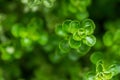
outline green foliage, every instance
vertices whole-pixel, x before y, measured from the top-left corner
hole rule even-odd
[[[99,61],[104,59],[104,56],[102,52],[94,52],[90,57],[91,62],[95,64]]]
[[[61,25],[57,26],[56,25],[56,29],[58,32],[59,33],[55,32],[59,35],[62,36],[63,34],[66,36],[62,37],[67,40],[69,41],[66,41],[66,45],[67,44],[72,48],[79,49],[77,48],[82,47],[81,44],[81,43],[86,44],[86,45],[91,47],[95,44],[96,40],[96,39],[92,34],[95,28],[94,23],[93,24],[92,20],[88,19],[86,19],[81,22],[83,23],[81,23],[78,21],[67,20],[63,22],[62,26]],[[62,42],[61,40],[60,45],[64,44],[63,40]],[[63,50],[61,47],[59,48],[62,50]],[[68,50],[66,48],[63,49]],[[62,27],[62,29],[60,28]]]
[[[68,54],[68,55],[69,57],[72,55],[69,55],[72,51],[72,54],[75,58],[76,56],[75,60],[78,60],[76,59],[86,54],[90,49],[90,47],[94,46],[96,42],[96,38],[92,35],[95,28],[95,26],[92,20],[88,19],[84,19],[82,22],[71,20],[67,20],[62,23],[63,24],[58,24],[55,28],[56,36],[57,34],[59,38],[60,36],[61,41],[59,43],[59,48],[64,54]],[[92,31],[91,30],[93,31],[89,33],[88,31]],[[75,57],[73,54],[76,54]],[[70,50],[73,49],[73,51]],[[85,44],[85,48],[84,46]],[[88,28],[89,27],[91,28]],[[72,60],[72,57],[71,58]]]
[[[119,80],[120,78],[120,38],[120,11],[119,7],[120,0],[10,0],[12,1],[6,0],[0,0],[0,80]]]

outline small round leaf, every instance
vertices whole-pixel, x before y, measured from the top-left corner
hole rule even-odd
[[[70,31],[70,26],[71,20],[67,20],[63,22],[65,23],[62,24],[62,28],[64,31],[69,33]]]
[[[100,60],[102,60],[104,56],[101,52],[94,52],[90,57],[91,62],[95,64]]]
[[[95,26],[94,22],[90,19],[85,19],[81,22],[81,26],[86,29],[85,30],[85,31],[87,35],[89,35],[93,33],[95,28]]]
[[[60,36],[65,37],[66,35],[65,31],[62,30],[62,24],[61,26],[60,24],[56,26],[55,30],[56,34]]]
[[[85,34],[85,30],[82,28],[81,28],[73,34],[73,39],[77,41],[79,41],[83,39],[86,35]]]
[[[95,45],[96,41],[96,38],[92,35],[88,36],[87,35],[83,41],[83,43],[84,43],[89,46],[91,47]]]
[[[71,48],[75,48],[76,49],[80,47],[81,45],[81,41],[76,41],[71,37],[69,40],[69,44]]]
[[[69,43],[68,45],[68,40],[63,40],[59,43],[59,47],[61,51],[65,52],[69,52],[70,48]]]
[[[79,54],[84,55],[90,50],[90,47],[83,43],[80,44],[82,45],[78,48],[77,52],[78,50]]]
[[[70,33],[74,33],[75,32],[79,29],[80,25],[81,24],[77,21],[72,21],[70,24],[70,30],[69,28],[70,32]]]

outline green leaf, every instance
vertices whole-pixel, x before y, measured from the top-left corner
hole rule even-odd
[[[59,47],[61,51],[65,52],[69,52],[70,48],[69,43],[68,45],[68,40],[63,40],[59,43]]]
[[[64,21],[62,25],[62,29],[67,32],[70,33],[70,26],[71,20],[68,20]]]
[[[19,37],[19,31],[21,26],[18,24],[14,25],[11,29],[11,32],[13,36],[18,37]]]
[[[15,53],[15,49],[14,46],[7,46],[5,49],[8,54],[12,54]]]
[[[96,67],[96,72],[99,73],[104,71],[103,62],[102,60],[101,60],[97,62]]]
[[[85,76],[85,80],[95,80],[95,73],[91,72],[88,72]]]
[[[28,35],[29,37],[29,35],[25,27],[21,26],[23,27],[20,27],[19,32],[20,37],[22,38],[26,38]]]
[[[87,18],[88,16],[89,18],[89,14],[86,10],[86,12],[82,12],[78,13],[75,15],[78,20],[82,20]]]
[[[106,80],[109,80],[113,77],[112,72],[104,72],[104,74],[103,75]]]
[[[63,29],[62,31],[62,25],[58,24],[55,29],[56,34],[60,36],[65,37],[67,35]]]
[[[53,6],[55,0],[43,0],[42,2],[45,6],[49,8]]]
[[[103,53],[99,52],[94,52],[90,57],[91,62],[95,64],[100,60],[102,60],[104,56]]]
[[[76,13],[77,11],[76,7],[75,7],[72,5],[68,5],[68,8],[71,13]]]
[[[1,58],[4,60],[8,60],[12,59],[12,56],[10,54],[6,53],[2,53]]]
[[[111,46],[113,43],[113,36],[112,32],[106,32],[104,36],[103,37],[103,41],[105,46]]]
[[[81,26],[86,29],[85,30],[85,31],[87,35],[89,35],[93,33],[95,28],[95,26],[94,22],[90,19],[85,19],[81,22]]]
[[[28,38],[22,38],[21,41],[21,45],[25,47],[28,47],[32,45],[32,41]]]
[[[84,55],[90,50],[90,47],[85,44],[82,42],[81,45],[77,50],[79,53],[79,54]]]
[[[75,48],[76,49],[80,47],[81,45],[81,41],[76,41],[71,37],[69,40],[69,44],[71,48]]]
[[[39,40],[41,34],[40,33],[32,32],[27,32],[28,36],[27,37],[33,41],[35,41]],[[29,36],[30,35],[32,36]]]
[[[79,54],[77,50],[73,49],[71,49],[68,55],[69,59],[73,61],[75,61],[79,59],[81,55],[82,54]]]
[[[112,35],[112,41],[114,39],[114,42],[120,44],[120,29],[116,30],[116,31],[113,38],[112,34],[111,37]],[[109,42],[111,41],[112,43],[111,38]]]
[[[83,41],[83,43],[84,43],[89,46],[91,47],[95,45],[96,41],[96,38],[92,35],[88,36],[87,35]]]
[[[2,60],[8,60],[12,59],[11,53],[7,52],[9,51],[4,48],[1,48],[2,53],[1,56]]]
[[[42,33],[38,36],[40,36],[38,40],[39,44],[44,45],[46,45],[48,41],[48,34],[45,32]]]
[[[27,4],[29,8],[32,8],[33,7],[41,4],[41,0],[25,0],[27,1],[23,0],[22,1],[22,3]]]
[[[113,77],[114,76],[120,73],[120,64],[113,64],[110,66],[109,67],[107,70],[107,71],[112,73]]]
[[[70,31],[70,33],[75,33],[80,27],[80,23],[77,21],[71,21],[69,29]]]
[[[76,5],[80,6],[78,5],[84,5],[85,6],[90,5],[91,1],[92,0],[70,0],[71,4],[75,6]]]
[[[85,31],[83,28],[81,28],[73,34],[73,39],[77,41],[80,41],[86,36]]]

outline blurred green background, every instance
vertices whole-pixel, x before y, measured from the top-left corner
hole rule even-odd
[[[120,80],[120,74],[119,76],[120,70],[120,32],[120,0],[0,0],[0,80]],[[92,37],[97,40],[93,40],[94,44],[92,46],[86,42],[86,44],[81,43],[82,46],[80,48],[78,44],[73,41],[73,45],[70,41],[70,47],[69,47],[67,38],[71,36],[70,32],[67,35],[58,28],[55,26],[60,25],[64,26],[66,20],[76,21],[81,23],[85,20],[89,20],[93,21],[92,26],[96,26]],[[75,47],[79,47],[79,50]],[[73,29],[69,30],[72,32]],[[63,42],[60,40],[64,40]]]

